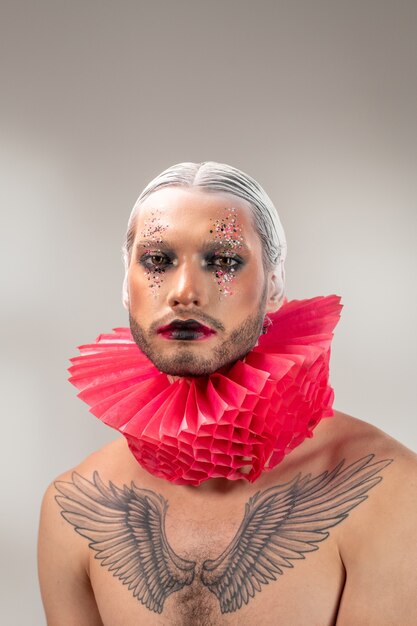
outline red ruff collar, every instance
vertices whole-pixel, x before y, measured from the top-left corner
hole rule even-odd
[[[331,295],[302,300],[286,301],[276,313],[269,315],[272,322],[267,334],[260,337],[256,347],[224,373],[216,372],[207,377],[179,379],[171,383],[166,374],[161,373],[140,350],[134,341],[128,328],[117,328],[110,334],[100,334],[95,343],[78,347],[81,355],[71,359],[70,382],[82,391],[77,395],[91,407],[90,411],[108,425],[123,433],[135,458],[148,472],[177,484],[198,485],[209,478],[224,477],[233,480],[244,478],[252,483],[264,471],[271,470],[293,449],[313,434],[313,430],[322,418],[333,415],[334,391],[328,383],[330,347],[334,329],[339,320],[342,307],[339,296]]]

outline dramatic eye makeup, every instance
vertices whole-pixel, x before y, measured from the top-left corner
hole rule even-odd
[[[161,272],[163,270],[171,263],[171,257],[161,250],[144,249],[141,255],[139,255],[139,261],[142,266],[147,270],[152,271],[157,271]]]
[[[161,237],[168,227],[161,220],[160,211],[156,210],[151,212],[150,218],[144,220],[144,224],[143,228],[140,232],[140,236],[145,240],[141,242],[142,254],[140,262],[145,269],[147,280],[153,294],[155,297],[163,281],[163,275],[165,271],[167,255],[157,249],[163,242]]]
[[[245,256],[248,252],[242,233],[242,229],[237,220],[237,210],[233,207],[224,209],[223,214],[217,218],[210,220],[208,238],[200,250],[201,258],[201,267],[212,273],[221,297],[234,294],[232,288],[237,273],[245,264]],[[152,212],[149,218],[144,221],[144,226],[139,233],[141,240],[137,242],[137,261],[143,268],[150,288],[155,296],[163,283],[165,273],[177,265],[177,255],[176,246],[163,239],[164,234],[169,226],[163,224],[158,210]]]
[[[224,252],[219,252],[207,258],[207,264],[214,267],[228,271],[236,270],[241,266],[243,262],[242,258],[237,255]]]
[[[146,270],[155,271],[166,269],[171,265],[175,265],[176,256],[174,252],[163,243],[165,242],[160,242],[162,249],[152,249],[148,247],[147,242],[143,243],[139,243],[137,247],[137,260]],[[244,261],[240,256],[229,251],[219,249],[218,245],[213,246],[205,246],[202,255],[202,267],[212,271],[220,269],[224,271],[235,271],[243,265]]]
[[[220,296],[228,296],[233,294],[233,284],[236,272],[242,264],[242,260],[237,254],[233,254],[232,251],[240,250],[245,247],[242,233],[242,229],[237,220],[237,211],[235,207],[225,208],[222,216],[211,221],[210,233],[216,243],[229,252],[225,253],[220,252],[215,255],[218,259],[217,267],[215,271],[215,277],[219,290]]]
[[[223,217],[211,220],[210,234],[212,234],[215,241],[219,242],[223,247],[227,247],[233,249],[238,249],[243,245],[244,241],[242,234],[242,229],[237,220],[237,212],[236,208],[233,207],[229,208],[225,208]]]

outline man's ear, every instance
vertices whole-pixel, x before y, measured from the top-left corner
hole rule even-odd
[[[266,307],[266,312],[271,313],[277,311],[282,304],[284,295],[285,272],[282,264],[280,266],[271,272],[268,277],[268,287]]]
[[[129,300],[128,279],[128,273],[126,268],[123,284],[122,291],[122,299],[123,305],[125,309],[129,310]]]

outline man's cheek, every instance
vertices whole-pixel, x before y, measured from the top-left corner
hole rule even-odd
[[[220,298],[231,296],[235,293],[234,291],[234,287],[236,280],[236,276],[234,268],[232,268],[229,270],[224,270],[219,268],[215,273],[215,279],[218,287]]]
[[[145,285],[139,284],[136,280],[132,280],[128,283],[129,297],[129,308],[134,311],[139,307],[146,305],[146,300],[149,300],[149,289]]]

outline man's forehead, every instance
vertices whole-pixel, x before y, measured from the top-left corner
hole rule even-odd
[[[167,187],[158,190],[149,195],[137,208],[136,219],[136,228],[141,228],[159,224],[165,227],[179,226],[181,221],[196,227],[209,224],[210,220],[233,220],[246,230],[253,228],[252,209],[248,202],[229,193],[223,192],[207,192],[196,188],[174,187]]]
[[[186,207],[204,210],[214,210],[234,207],[239,210],[239,209],[245,213],[251,210],[249,202],[230,193],[222,191],[208,191],[195,187],[167,186],[153,192],[142,201],[139,206],[139,212],[145,212],[154,210],[167,211],[179,208]]]

